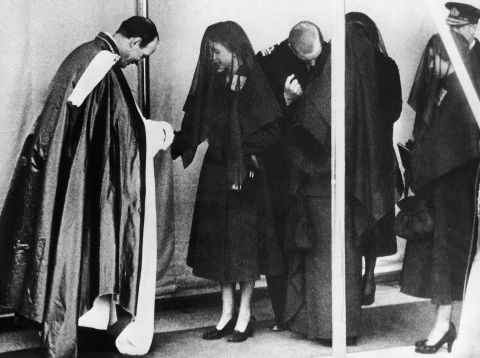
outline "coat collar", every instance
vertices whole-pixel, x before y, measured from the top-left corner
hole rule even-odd
[[[108,33],[104,32],[100,32],[97,36],[97,38],[103,41],[107,46],[110,51],[116,54],[119,54],[119,51],[117,46],[112,36]]]

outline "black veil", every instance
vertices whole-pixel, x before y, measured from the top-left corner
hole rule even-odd
[[[230,184],[241,184],[246,174],[242,146],[244,139],[265,125],[272,122],[281,116],[280,108],[256,59],[254,51],[248,37],[240,26],[231,20],[210,25],[206,30],[201,43],[199,58],[189,93],[184,108],[185,115],[182,124],[182,130],[177,135],[172,150],[172,155],[174,159],[181,154],[185,168],[191,163],[195,155],[197,146],[207,139],[211,135],[210,130],[211,124],[222,116],[228,116],[229,132],[224,134],[227,138],[226,143],[227,168]],[[216,42],[221,44],[234,54],[234,61],[238,61],[239,66],[237,72],[226,71],[220,74],[216,71],[212,60],[210,46],[210,42]],[[226,96],[226,101],[218,101]]]
[[[401,108],[401,94],[399,86],[399,78],[386,81],[382,79],[387,68],[380,64],[385,61],[392,62],[388,73],[395,69],[398,77],[398,70],[392,60],[388,58],[382,38],[374,22],[366,14],[354,12],[346,14],[346,72],[345,89],[346,153],[346,189],[353,199],[353,206],[355,229],[359,237],[369,228],[394,209],[394,156],[392,140],[393,132],[393,124],[400,114]],[[392,98],[389,108],[398,102],[398,109],[387,115],[388,111],[383,108],[382,100],[392,88],[398,86],[397,92]],[[388,82],[387,88],[382,88],[385,84],[381,82]],[[379,57],[385,60],[379,62]]]
[[[377,27],[374,21],[370,17],[363,13],[357,12],[351,12],[346,15],[346,23],[353,27],[356,31],[363,32],[364,37],[368,38],[373,47],[381,52],[384,56],[388,56],[384,42],[380,32]]]

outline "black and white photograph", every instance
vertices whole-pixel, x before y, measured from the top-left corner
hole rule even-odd
[[[480,0],[2,0],[0,4],[0,33],[4,45],[0,61],[0,347],[0,358],[118,358],[123,357],[276,358],[397,358],[424,357],[480,358],[480,223]]]

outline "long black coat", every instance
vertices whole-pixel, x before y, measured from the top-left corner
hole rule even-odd
[[[292,176],[291,189],[297,200],[296,206],[292,205],[290,210],[286,249],[290,254],[286,311],[285,317],[290,329],[306,336],[310,339],[331,339],[332,335],[331,251],[332,236],[331,227],[331,62],[328,57],[322,76],[314,80],[301,98],[293,119],[295,125],[292,131],[291,140],[287,149],[291,165]],[[350,201],[346,201],[345,218],[345,266],[347,321],[347,336],[358,336],[360,332],[361,299],[360,294],[361,272],[361,257],[359,247],[355,239]]]
[[[283,96],[285,80],[293,73],[304,91],[314,79],[321,75],[326,61],[330,54],[330,43],[322,43],[322,51],[313,68],[308,69],[306,64],[299,59],[292,51],[286,39],[280,43],[267,50],[257,53],[256,57],[281,108],[283,113],[280,123],[281,132],[280,140],[265,152],[265,168],[268,187],[271,193],[276,232],[280,245],[284,246],[286,229],[285,222],[287,213],[292,200],[289,194],[290,184],[290,169],[286,151],[287,141],[291,134],[292,122],[291,117],[297,106],[297,101],[287,107]]]
[[[232,190],[228,187],[225,157],[225,134],[228,124],[228,116],[224,115],[210,127],[209,147],[204,159],[199,180],[187,260],[187,264],[193,268],[193,275],[221,282],[250,281],[258,279],[260,274],[276,275],[283,272],[283,262],[279,245],[276,241],[269,193],[266,186],[263,157],[263,152],[277,140],[279,135],[278,121],[270,123],[243,139],[242,145],[247,169],[253,173],[253,178],[247,176],[240,191]],[[231,99],[229,94],[225,92],[225,97],[217,102],[227,108]],[[255,167],[250,155],[255,155],[260,168]],[[248,79],[242,91],[249,91]]]
[[[480,153],[478,148],[479,130],[455,72],[439,76],[434,70],[441,60],[449,61],[439,35],[434,35],[428,43],[418,69],[410,97],[409,103],[416,111],[414,134],[414,146],[411,152],[413,181],[417,191],[421,191],[425,196],[434,220],[434,227],[431,240],[407,242],[402,272],[401,291],[414,296],[431,298],[434,304],[449,304],[454,300],[462,300],[463,285],[466,274],[475,208],[474,202],[475,182]],[[478,92],[480,87],[480,43],[476,40],[471,51],[466,40],[460,34],[452,33],[472,81]]]
[[[210,25],[206,30],[202,42],[198,63],[184,109],[185,113],[181,130],[175,137],[171,150],[173,159],[181,155],[185,166],[190,164],[200,143],[208,139],[209,145],[202,167],[195,206],[187,263],[192,267],[195,275],[223,282],[254,280],[258,278],[261,272],[271,275],[283,273],[279,244],[274,238],[272,216],[268,193],[265,186],[263,154],[279,137],[279,127],[280,109],[260,67],[257,62],[248,37],[239,25],[231,20]],[[238,58],[238,69],[232,64],[231,68],[221,70],[212,62],[210,45],[211,41],[223,43]]]

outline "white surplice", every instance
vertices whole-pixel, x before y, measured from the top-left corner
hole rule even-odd
[[[153,159],[159,150],[165,149],[170,145],[173,134],[171,127],[168,123],[147,120],[142,116],[145,127],[147,147],[146,154],[146,165],[145,184],[146,182],[143,240],[140,280],[136,314],[132,321],[124,328],[115,341],[117,348],[121,354],[142,355],[148,353],[154,335],[154,316],[156,281],[157,239],[154,164]],[[104,295],[96,298],[92,308],[80,318],[78,324],[81,326],[104,330],[116,321],[116,306],[111,295]]]

